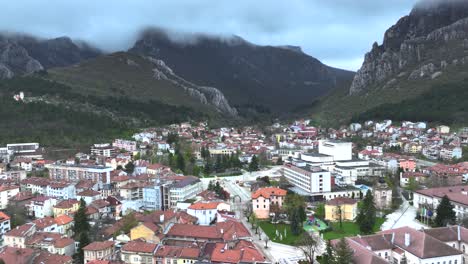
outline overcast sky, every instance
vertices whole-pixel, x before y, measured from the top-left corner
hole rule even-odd
[[[195,33],[199,32],[229,35],[236,34],[256,44],[273,45],[294,45],[301,46],[305,52],[321,60],[331,66],[353,70],[357,70],[361,65],[364,55],[371,47],[374,41],[381,43],[385,30],[392,25],[402,16],[409,13],[416,0],[229,0],[51,0],[4,1],[1,6],[0,30],[27,33],[45,37],[56,37],[65,35],[87,41],[105,50],[112,51],[127,49],[132,45],[139,30],[145,27],[152,26],[167,28],[172,30]]]

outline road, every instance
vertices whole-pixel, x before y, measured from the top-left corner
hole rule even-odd
[[[245,187],[241,187],[236,183],[236,179],[231,177],[227,178],[226,177],[221,180],[224,187],[231,193],[231,197],[238,195],[241,198],[242,202],[236,201],[233,205],[234,211],[236,212],[236,216],[239,217],[244,225],[249,229],[252,235],[252,240],[256,245],[263,253],[272,263],[297,263],[297,261],[303,258],[303,254],[298,248],[291,246],[273,242],[272,241],[268,242],[268,248],[266,249],[264,248],[265,244],[265,240],[259,240],[259,238],[251,228],[251,224],[247,222],[247,220],[243,214],[243,208],[248,205],[248,203],[251,199],[251,193],[249,189]],[[251,177],[255,178],[259,175],[271,174],[271,172],[265,172]]]
[[[416,159],[417,165],[419,167],[430,167],[435,165],[438,163],[434,162],[420,159]]]

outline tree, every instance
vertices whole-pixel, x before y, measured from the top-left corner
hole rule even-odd
[[[407,185],[405,189],[409,191],[411,196],[410,199],[411,200],[412,200],[413,192],[417,190],[419,186],[416,180],[415,181],[415,177],[410,177]]]
[[[325,217],[325,205],[324,203],[320,203],[316,205],[315,210],[315,216],[322,219]]]
[[[303,220],[302,222],[300,208],[294,208],[290,214],[289,217],[291,228],[291,230],[292,234],[297,235],[301,234],[303,229],[302,230],[302,226]]]
[[[361,208],[359,208],[359,212],[356,221],[358,224],[361,232],[365,234],[369,234],[373,232],[373,228],[376,222],[376,208],[374,202],[373,196],[371,191],[369,190],[366,194],[365,198],[362,202]]]
[[[135,167],[134,163],[130,161],[131,162],[128,162],[125,166],[125,172],[129,174],[132,174],[134,171]]]
[[[179,153],[180,154],[176,154],[176,168],[183,172],[185,172],[185,160],[183,156]]]
[[[22,206],[16,206],[12,203],[11,202],[7,204],[7,205],[5,212],[9,217],[10,215],[10,222],[11,228],[14,228],[18,226],[22,225],[26,223],[27,215],[26,207]]]
[[[265,243],[265,249],[269,248],[268,247],[268,242],[270,241],[270,237],[265,233],[264,234],[263,239]]]
[[[276,165],[283,165],[284,162],[283,161],[281,155],[277,160]]]
[[[335,253],[336,261],[333,263],[340,264],[347,264],[352,263],[353,253],[352,249],[349,246],[345,238],[341,238],[335,247]]]
[[[341,230],[343,227],[343,221],[342,212],[343,214],[341,206],[337,206],[339,221],[339,226]]]
[[[454,224],[456,220],[456,215],[454,211],[454,208],[446,194],[442,199],[436,210],[436,216],[434,222],[434,224],[438,227],[444,227],[448,224]]]
[[[316,254],[319,250],[320,245],[319,240],[315,238],[311,235],[307,233],[305,233],[301,238],[298,243],[297,246],[303,253],[308,263],[315,263],[315,256]]]
[[[359,191],[359,199],[362,200],[363,199],[363,195],[362,191]]]
[[[75,257],[75,258],[77,261],[77,263],[83,263],[84,261],[84,252],[83,248],[90,244],[90,240],[87,232],[84,232],[79,235],[79,244],[78,251]]]
[[[258,171],[259,169],[259,162],[257,157],[255,156],[257,155],[253,155],[253,156],[250,163],[249,162],[248,170],[249,172]]]
[[[83,198],[80,201],[80,205],[78,210],[77,211],[74,216],[74,225],[73,229],[75,237],[76,238],[80,238],[82,233],[88,233],[90,229],[90,225],[86,214],[86,203]]]
[[[251,219],[250,219],[253,213],[252,206],[251,204],[247,204],[244,208],[243,212],[245,217],[246,217],[248,222],[250,222]]]
[[[250,223],[251,221],[252,229],[256,230],[255,231],[255,234],[258,234],[258,227],[259,221],[255,213],[252,213],[250,217]]]
[[[351,198],[354,199],[355,199],[355,193],[353,191],[352,194]]]
[[[331,244],[330,240],[328,240],[326,244],[326,248],[324,253],[322,256],[322,263],[328,264],[332,264],[336,263],[334,252],[334,250]]]

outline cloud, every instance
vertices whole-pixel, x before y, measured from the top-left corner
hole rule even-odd
[[[380,42],[386,29],[396,22],[398,18],[408,13],[417,0],[392,0],[390,5],[388,1],[364,0],[355,1],[347,0],[291,0],[287,1],[273,0],[239,0],[235,1],[195,0],[82,0],[24,0],[2,2],[2,16],[0,16],[0,30],[26,33],[47,37],[54,37],[66,35],[76,39],[84,40],[105,50],[114,51],[130,48],[141,29],[151,26],[166,28],[175,32],[203,33],[227,35],[233,34],[238,35],[253,43],[265,45],[292,45],[301,46],[305,52],[326,62],[341,62],[333,66],[356,70],[356,58],[363,58],[375,40]]]

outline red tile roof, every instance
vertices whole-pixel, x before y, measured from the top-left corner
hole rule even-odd
[[[326,202],[327,205],[338,206],[346,204],[356,204],[357,202],[357,200],[351,198],[343,197],[338,197],[336,198],[335,198]]]
[[[10,264],[10,263],[23,264],[30,263],[34,255],[34,250],[29,248],[23,248],[5,247],[1,249],[0,250],[0,259],[2,259],[5,263]]]
[[[72,257],[68,256],[53,254],[50,253],[45,251],[43,251],[36,257],[35,258],[33,264],[53,264],[62,263],[60,264],[72,263],[73,260]]]
[[[55,223],[56,221],[57,225],[63,225],[73,222],[73,218],[67,215],[60,215],[55,218]]]
[[[110,248],[111,248],[114,246],[114,242],[112,241],[104,241],[102,242],[93,242],[88,245],[82,249],[85,249],[83,250],[94,251],[104,250]]]
[[[154,253],[158,245],[156,244],[146,242],[142,240],[134,240],[129,242],[122,247],[122,251],[134,252],[141,253]]]
[[[252,198],[255,199],[261,196],[265,198],[270,198],[270,196],[286,196],[287,192],[288,191],[279,188],[273,187],[268,187],[266,188],[261,188],[256,191],[252,194]]]

